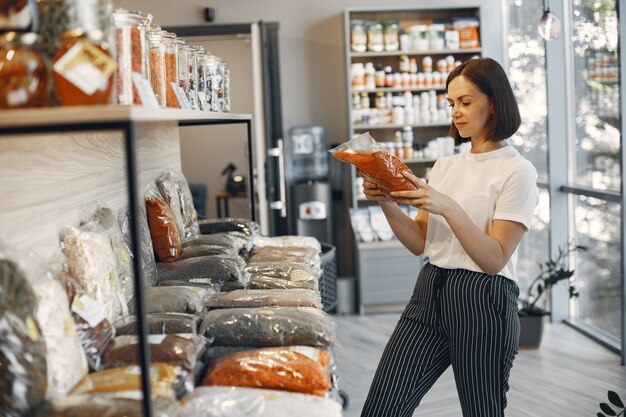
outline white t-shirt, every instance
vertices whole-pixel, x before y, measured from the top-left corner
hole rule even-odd
[[[466,152],[438,159],[431,171],[429,183],[434,189],[447,195],[456,201],[479,228],[486,233],[490,233],[493,220],[498,219],[518,222],[530,229],[538,197],[536,170],[533,165],[514,148],[509,145],[493,151],[481,153]],[[425,259],[434,265],[450,269],[461,268],[474,271],[484,272],[467,254],[445,220],[441,215],[429,214],[427,234],[424,253]],[[497,274],[517,281],[514,270],[517,259],[517,249],[503,270]]]

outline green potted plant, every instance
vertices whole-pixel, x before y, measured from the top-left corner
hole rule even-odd
[[[525,348],[539,348],[543,333],[543,328],[544,316],[548,314],[546,311],[546,307],[552,288],[558,283],[565,280],[569,283],[569,297],[572,298],[580,296],[571,277],[574,275],[574,269],[570,269],[565,265],[569,254],[578,250],[587,251],[586,247],[580,245],[568,244],[566,248],[560,247],[556,258],[552,258],[543,264],[539,264],[540,271],[529,286],[525,297],[520,300],[520,307],[518,314],[520,319],[521,327],[520,339],[519,346]]]
[[[626,410],[623,403],[621,399],[617,393],[613,391],[608,391],[608,397],[609,403],[598,403],[602,411],[596,414],[597,417],[616,416],[625,416]],[[614,406],[617,409],[613,409]]]

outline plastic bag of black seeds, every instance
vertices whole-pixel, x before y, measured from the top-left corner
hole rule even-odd
[[[336,336],[336,325],[333,319],[320,309],[308,307],[264,307],[260,308],[241,308],[210,310],[200,325],[199,333],[214,339],[213,346],[281,346],[302,345],[328,348],[335,344]]]
[[[230,233],[218,233],[210,235],[201,235],[196,237],[192,240],[183,244],[183,249],[187,247],[191,247],[199,245],[209,245],[222,246],[232,248],[236,253],[240,253],[247,256],[252,248],[252,240],[247,236],[238,232],[232,232]]]
[[[0,414],[4,417],[18,417],[27,414],[42,402],[46,394],[48,377],[47,375],[46,346],[39,327],[34,316],[37,302],[36,294],[21,268],[14,263],[5,259],[0,249],[0,410]]]
[[[241,232],[251,236],[260,234],[260,227],[258,223],[247,219],[235,218],[218,218],[220,219],[203,220],[198,222],[201,234],[206,235],[223,232]]]
[[[149,334],[197,334],[197,330],[200,322],[199,316],[181,313],[149,313],[145,318]],[[115,324],[115,331],[117,336],[126,335],[136,335],[138,332],[137,319],[135,315],[130,315],[118,320]]]
[[[210,282],[219,285],[220,291],[228,291],[245,288],[249,280],[249,276],[243,268],[244,264],[242,258],[228,258],[216,256],[206,256],[208,257],[191,258],[169,263],[158,263],[158,273],[160,278],[160,282],[175,280],[210,279]]]
[[[180,259],[196,258],[203,256],[225,256],[232,257],[237,256],[237,251],[233,248],[225,246],[219,245],[213,245],[196,243],[183,247],[183,250]]]
[[[170,312],[196,314],[203,314],[207,300],[215,293],[209,289],[197,287],[183,286],[173,286],[169,287],[154,287],[145,289],[145,309],[146,313],[163,313]],[[129,304],[130,313],[134,315],[135,309],[135,302]]]

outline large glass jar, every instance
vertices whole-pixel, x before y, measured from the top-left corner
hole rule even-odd
[[[180,107],[175,91],[172,86],[172,84],[177,85],[179,84],[178,77],[178,55],[177,51],[178,47],[175,41],[177,36],[173,33],[164,31],[162,35],[162,41],[165,47],[164,63],[165,67],[166,99],[166,107],[176,108]]]
[[[204,48],[200,46],[196,46],[194,50],[194,54],[197,65],[197,84],[196,82],[198,99],[197,103],[200,110],[211,110],[207,106],[207,93],[205,71],[205,59],[207,56],[206,52]]]
[[[143,24],[144,18],[140,12],[129,11],[120,8],[115,10],[113,16],[115,36],[115,44],[117,63],[116,94],[118,103],[127,105],[134,104],[141,104],[141,100],[137,91],[133,84],[132,75],[133,72],[141,74],[145,79],[149,79],[149,74],[147,54],[147,43],[145,26]]]
[[[219,67],[220,59],[210,54],[209,54],[204,59],[204,68],[206,91],[206,105],[205,109],[217,112],[221,111],[220,100],[220,96],[222,81]]]
[[[226,112],[230,112],[231,104],[230,81],[230,70],[226,62],[221,61],[221,71],[220,71],[222,78],[222,90],[221,107],[221,111]]]
[[[116,63],[106,48],[107,44],[102,37],[103,33],[99,30],[86,34],[82,29],[74,29],[61,35],[59,49],[53,60],[53,73],[56,95],[62,105],[86,105],[105,104],[110,102],[114,76],[116,68]]]
[[[187,95],[189,79],[188,72],[188,53],[185,47],[185,41],[181,39],[176,39],[174,43],[175,43],[177,50],[177,67],[178,75],[177,73],[178,84],[182,90]]]
[[[198,109],[197,81],[198,77],[198,69],[195,51],[195,47],[186,44],[183,48],[186,54],[187,64],[187,77],[186,88],[185,92],[189,100],[192,109]]]
[[[48,68],[42,55],[33,48],[38,36],[33,33],[23,33],[9,32],[0,35],[0,108],[38,107],[46,104],[48,81]]]
[[[156,97],[161,107],[180,107],[171,83],[178,84],[177,61],[177,49],[174,43],[175,35],[169,32],[163,31],[155,27],[148,32],[148,37],[150,45],[150,80]]]

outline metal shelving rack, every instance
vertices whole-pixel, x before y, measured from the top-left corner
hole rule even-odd
[[[139,197],[135,127],[137,123],[176,121],[179,127],[184,126],[231,124],[245,124],[247,129],[248,163],[252,166],[251,116],[246,114],[221,113],[175,109],[153,109],[136,106],[104,105],[100,106],[42,108],[38,109],[8,110],[0,112],[0,136],[37,134],[105,131],[122,133],[125,148],[126,172],[130,216],[131,248],[137,260],[142,252],[139,247],[139,226],[136,220]],[[143,273],[140,262],[136,261],[133,265],[136,311],[139,346],[138,352],[140,361],[144,416],[149,417],[153,416],[149,373],[149,352],[147,342],[147,327],[145,319]],[[252,221],[255,215],[253,183],[249,183]]]
[[[481,9],[478,5],[471,4],[464,6],[450,7],[402,8],[349,8],[344,11],[344,50],[346,74],[346,90],[349,137],[368,131],[376,131],[375,135],[380,137],[392,130],[402,129],[405,125],[390,124],[382,125],[367,125],[353,123],[352,93],[367,92],[372,103],[375,92],[418,92],[434,90],[440,92],[446,91],[440,86],[431,88],[413,87],[407,88],[385,87],[373,89],[353,89],[350,71],[352,62],[380,62],[390,65],[395,57],[406,55],[416,57],[431,55],[433,59],[450,55],[464,60],[483,53],[483,48],[406,51],[374,52],[355,53],[351,49],[350,20],[355,19],[380,21],[390,19],[400,20],[400,26],[416,24],[425,20],[458,17],[478,17],[480,22]],[[364,304],[379,302],[387,307],[393,302],[403,304],[406,300],[401,298],[409,292],[406,286],[413,282],[422,260],[413,256],[397,241],[359,243],[352,241],[354,265],[354,269],[358,286],[360,313],[365,312]],[[410,124],[414,131],[423,135],[416,135],[416,142],[437,136],[446,136],[450,122],[444,123]],[[372,205],[357,195],[355,187],[356,170],[352,165],[345,183],[349,190],[344,190],[349,197],[346,201],[345,210]],[[375,273],[376,267],[375,262],[383,262],[390,265],[391,269],[385,276],[398,276],[396,281],[388,283],[385,288],[379,288],[369,276]],[[435,159],[414,158],[403,161],[411,167],[422,172],[434,163]],[[481,24],[479,36],[483,39]],[[381,293],[379,298],[373,295],[377,292]],[[399,288],[394,292],[393,286]]]

